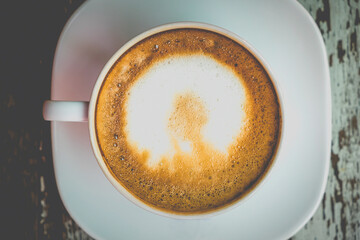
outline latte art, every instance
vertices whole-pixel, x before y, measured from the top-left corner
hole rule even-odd
[[[148,153],[149,157],[147,164],[154,167],[163,160],[170,161],[177,155],[189,154],[195,159],[195,153],[200,151],[195,146],[204,145],[228,156],[228,149],[235,141],[240,132],[244,119],[244,112],[242,108],[245,101],[245,94],[239,78],[231,69],[217,62],[210,57],[202,55],[193,55],[189,56],[179,56],[164,59],[156,63],[136,81],[130,89],[126,107],[126,136],[137,151],[144,151]]]
[[[194,214],[210,212],[229,205],[246,195],[259,183],[273,162],[279,141],[281,125],[281,112],[276,91],[269,76],[263,67],[253,55],[238,43],[222,35],[209,31],[189,28],[164,31],[148,37],[134,45],[121,56],[109,71],[101,87],[96,104],[95,125],[97,140],[103,159],[110,171],[120,184],[139,200],[156,209],[177,214]]]

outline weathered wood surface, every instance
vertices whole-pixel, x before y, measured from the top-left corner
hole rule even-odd
[[[320,29],[326,46],[330,66],[332,97],[332,138],[331,165],[325,194],[319,208],[311,220],[292,239],[360,239],[360,173],[359,169],[360,159],[360,136],[359,131],[360,127],[360,63],[359,59],[360,47],[360,4],[358,0],[325,0],[321,1],[307,0],[299,0],[302,4],[314,18]]]
[[[58,193],[54,176],[50,136],[50,124],[42,120],[42,102],[50,97],[50,84],[52,65],[56,44],[62,29],[73,12],[83,1],[73,1],[69,0],[55,1],[40,0],[36,1],[27,1],[2,1],[0,8],[0,149],[0,239],[8,240],[15,239],[89,239],[86,233],[80,230],[71,218],[63,206]]]
[[[50,139],[50,125],[42,120],[41,106],[43,101],[49,98],[52,61],[58,37],[66,21],[83,1],[62,0],[55,2],[42,0],[37,2],[23,1],[20,9],[18,1],[12,6],[1,6],[0,22],[3,33],[1,37],[0,68],[0,231],[0,239],[91,239],[72,219],[63,206],[57,190],[54,175]],[[360,45],[360,5],[359,0],[300,0],[301,4],[305,7],[315,20],[321,31],[327,48],[331,74],[333,115],[331,165],[326,192],[319,208],[312,218],[292,239],[360,239],[360,174],[359,170],[360,158],[360,63],[359,59]]]

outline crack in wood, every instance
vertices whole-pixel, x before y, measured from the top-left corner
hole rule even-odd
[[[355,55],[355,59],[358,60],[358,54],[357,39],[357,34],[355,29],[354,32],[351,33],[350,38],[350,49]]]
[[[339,40],[337,46],[337,56],[339,60],[340,63],[343,63],[344,61],[344,57],[346,52],[343,48],[342,40]]]
[[[329,59],[329,66],[331,67],[333,64],[333,54],[330,54]]]

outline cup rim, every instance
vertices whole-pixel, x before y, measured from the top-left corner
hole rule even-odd
[[[230,31],[221,27],[207,23],[191,21],[181,21],[158,25],[134,37],[117,50],[107,62],[104,66],[97,79],[92,92],[89,104],[89,111],[88,116],[90,137],[92,149],[97,161],[105,176],[117,190],[121,194],[130,201],[136,205],[148,211],[158,215],[178,219],[202,219],[212,217],[231,210],[242,204],[251,198],[264,184],[268,180],[270,175],[278,161],[280,151],[282,147],[284,132],[284,105],[281,90],[275,77],[269,65],[258,51],[254,47],[241,37]],[[259,180],[252,190],[251,190],[242,197],[227,205],[221,207],[217,209],[193,214],[189,213],[176,213],[164,211],[148,205],[134,196],[124,187],[120,184],[112,172],[108,167],[103,159],[97,140],[95,128],[95,120],[96,104],[101,87],[105,79],[107,74],[120,56],[137,43],[149,36],[162,32],[174,29],[181,29],[183,28],[207,30],[213,32],[223,35],[238,43],[252,54],[260,63],[266,71],[270,78],[273,86],[276,92],[280,108],[281,120],[278,143],[276,151],[271,164]]]

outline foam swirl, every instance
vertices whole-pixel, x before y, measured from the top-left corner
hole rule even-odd
[[[241,82],[231,68],[225,66],[210,57],[202,55],[191,55],[166,58],[156,63],[136,81],[129,91],[129,96],[126,108],[126,133],[133,146],[140,151],[147,151],[149,155],[148,165],[155,167],[164,158],[171,161],[176,154],[189,153],[195,154],[199,151],[194,146],[201,144],[206,144],[227,155],[229,146],[234,143],[240,132],[245,112],[241,109],[245,101],[245,94]]]

